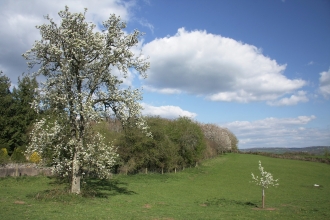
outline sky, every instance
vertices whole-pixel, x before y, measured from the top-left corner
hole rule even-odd
[[[40,35],[35,26],[47,23],[43,16],[47,14],[56,21],[61,22],[57,13],[67,5],[72,12],[83,12],[84,8],[88,8],[86,20],[99,25],[108,18],[110,14],[114,13],[127,23],[126,33],[131,33],[135,28],[145,33],[134,51],[142,51],[143,56],[148,58],[151,66],[147,72],[148,76],[145,80],[132,70],[124,83],[135,88],[143,88],[143,115],[156,115],[167,118],[174,119],[181,116],[185,116],[202,123],[212,123],[229,129],[238,137],[240,149],[259,147],[287,147],[330,146],[330,0],[223,0],[219,1],[209,0],[93,0],[59,0],[55,1],[35,0],[0,0],[0,70],[11,79],[12,85],[16,87],[19,75],[28,71],[26,62],[21,55],[33,46],[34,41],[40,39]]]

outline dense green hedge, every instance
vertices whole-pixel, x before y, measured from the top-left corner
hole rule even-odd
[[[129,174],[127,173],[150,172],[174,172],[189,167],[197,166],[200,161],[216,156],[224,151],[218,151],[216,145],[204,135],[202,127],[203,125],[186,117],[182,117],[173,120],[157,117],[145,117],[147,123],[153,136],[152,138],[148,137],[138,129],[122,129],[119,121],[113,120],[108,120],[94,125],[95,129],[102,133],[109,141],[113,140],[113,144],[117,147],[119,157],[115,172]],[[235,148],[237,143],[237,139],[235,139]],[[236,138],[231,132],[232,137]],[[230,148],[225,151],[231,151]]]
[[[182,117],[175,120],[170,120],[157,117],[147,117],[147,122],[153,135],[152,138],[147,137],[138,130],[132,129],[125,131],[118,142],[118,152],[120,156],[120,171],[125,173],[130,172],[136,172],[147,169],[154,171],[167,172],[177,169],[182,169],[188,166],[195,166],[203,157],[203,153],[205,149],[205,143],[203,134],[198,124],[192,121],[191,119]]]

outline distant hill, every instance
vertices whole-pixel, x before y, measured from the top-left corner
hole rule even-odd
[[[317,155],[322,155],[326,152],[330,153],[330,146],[310,146],[312,147],[296,148],[256,148],[242,149],[238,149],[242,152],[263,152],[272,153],[281,154],[289,152],[302,152],[309,153]]]

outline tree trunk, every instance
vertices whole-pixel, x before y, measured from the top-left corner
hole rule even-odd
[[[262,208],[266,207],[265,206],[265,198],[264,187],[262,190]]]
[[[80,194],[80,182],[79,169],[80,169],[77,158],[77,153],[75,152],[73,157],[72,166],[72,172],[71,189],[71,193]]]

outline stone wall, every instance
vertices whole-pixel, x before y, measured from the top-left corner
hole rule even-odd
[[[10,164],[6,164],[2,166],[0,166],[0,177],[4,177],[11,176],[15,177],[20,176],[30,176],[43,175],[50,176],[52,175],[51,168],[45,167],[39,167],[35,164],[31,163],[24,163],[20,164],[16,163],[12,163]]]

